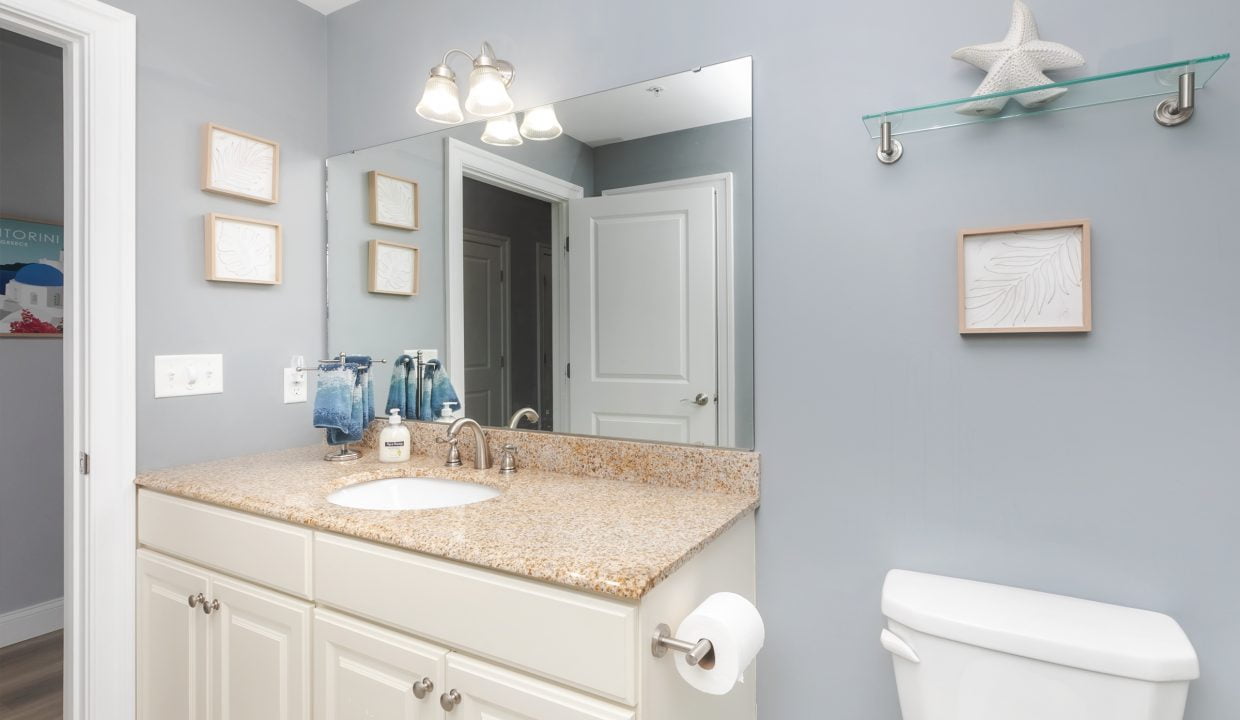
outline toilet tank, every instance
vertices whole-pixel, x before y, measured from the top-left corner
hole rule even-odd
[[[892,654],[903,720],[1182,720],[1190,681],[1198,677],[1198,662],[1193,646],[1174,619],[1158,613],[1017,588],[901,570],[891,570],[884,583],[881,607],[887,623],[881,634],[882,645]]]

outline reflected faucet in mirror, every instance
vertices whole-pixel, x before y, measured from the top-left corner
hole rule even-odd
[[[523,419],[527,420],[537,428],[541,418],[540,414],[534,409],[529,407],[524,407],[513,413],[507,426],[511,429],[517,429]]]

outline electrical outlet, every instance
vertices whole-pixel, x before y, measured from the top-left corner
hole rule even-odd
[[[307,402],[307,371],[294,368],[283,368],[283,401],[286,404]]]
[[[156,356],[154,364],[154,385],[156,398],[162,398],[223,393],[223,356],[219,354],[206,354],[204,355],[176,355]]]
[[[423,362],[439,358],[438,351],[437,349],[407,349],[402,352],[411,357],[416,357],[417,353],[421,351]]]

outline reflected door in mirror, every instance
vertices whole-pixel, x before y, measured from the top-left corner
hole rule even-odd
[[[712,189],[698,187],[589,198],[570,202],[570,360],[573,369],[570,379],[571,432],[667,442],[717,444],[717,365],[715,263],[716,248],[715,199]]]
[[[463,399],[466,414],[485,426],[505,425],[508,413],[507,340],[509,328],[508,298],[505,280],[508,261],[508,238],[467,229],[464,234],[463,257],[463,280],[465,323],[465,395]]]

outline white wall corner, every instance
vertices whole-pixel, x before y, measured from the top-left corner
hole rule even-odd
[[[64,624],[63,598],[57,598],[45,602],[5,613],[0,615],[0,648],[5,647],[58,630],[62,629]]]

